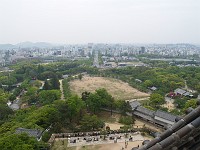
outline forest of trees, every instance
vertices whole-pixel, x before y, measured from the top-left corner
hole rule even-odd
[[[142,91],[148,91],[150,87],[155,86],[159,90],[157,90],[151,94],[149,101],[145,102],[144,106],[150,109],[162,109],[161,105],[165,103],[164,96],[171,91],[185,86],[185,80],[190,89],[200,92],[200,69],[197,67],[185,67],[183,68],[166,65],[160,65],[163,67],[130,67],[109,69],[103,70],[89,66],[90,62],[77,61],[73,62],[57,62],[46,65],[42,65],[40,61],[36,60],[29,61],[21,61],[16,64],[13,64],[9,67],[15,71],[11,72],[0,72],[0,79],[0,145],[1,149],[9,149],[13,150],[22,149],[39,149],[45,147],[49,147],[45,143],[53,132],[54,133],[69,131],[84,131],[99,130],[104,126],[104,122],[98,117],[103,108],[110,110],[110,114],[112,114],[112,110],[118,110],[122,115],[119,121],[127,125],[134,122],[134,118],[127,117],[125,113],[131,111],[129,104],[122,100],[115,100],[104,88],[98,89],[92,93],[86,91],[82,93],[81,97],[75,95],[70,91],[69,82],[74,79],[72,75],[78,75],[78,80],[82,79],[81,73],[86,72],[92,76],[99,76],[116,78],[129,83],[132,86]],[[38,142],[36,139],[22,135],[13,134],[18,127],[44,130],[51,126],[50,132],[44,134],[43,141]],[[177,109],[173,111],[178,114],[177,110],[185,111],[189,107],[195,108],[197,100],[194,98],[190,99],[181,97],[175,98],[175,102]],[[25,104],[29,107],[14,111],[8,107],[7,102],[11,102],[15,101],[17,97],[21,100],[21,103]],[[66,74],[70,76],[66,79],[63,79],[62,81],[65,100],[60,100],[61,95],[59,79]],[[138,79],[142,81],[141,83],[134,79]],[[16,86],[19,82],[21,86]]]
[[[101,72],[102,77],[103,76],[108,76],[117,78],[127,82],[131,85],[139,89],[146,91],[147,88],[153,86],[157,87],[159,91],[157,92],[161,94],[166,94],[167,92],[172,91],[177,88],[179,87],[183,87],[185,84],[184,80],[185,81],[186,81],[189,88],[196,91],[200,92],[199,85],[200,79],[199,75],[200,69],[199,67],[182,67],[184,68],[173,66],[163,67],[165,68],[159,67],[154,68],[146,67],[129,67],[123,68],[111,69]],[[142,81],[141,85],[134,79],[138,79]]]

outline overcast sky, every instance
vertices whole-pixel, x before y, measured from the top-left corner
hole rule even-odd
[[[26,41],[39,42],[65,43],[69,44],[94,42],[95,43],[145,43],[193,43],[200,44],[200,0],[0,0],[0,43],[16,43]]]

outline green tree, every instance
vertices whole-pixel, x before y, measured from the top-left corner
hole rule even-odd
[[[195,85],[195,89],[199,92],[200,92],[200,84],[196,84],[198,85]]]
[[[67,101],[68,108],[68,112],[70,121],[71,123],[73,119],[79,120],[77,119],[79,118],[81,114],[81,110],[84,109],[85,105],[84,101],[76,95],[73,96],[71,96]]]
[[[126,124],[124,125],[129,125],[134,124],[135,120],[133,117],[129,116],[121,116],[119,120],[119,123]]]
[[[102,105],[101,97],[97,94],[95,93],[91,93],[88,97],[88,99],[86,101],[87,108],[93,113],[95,114],[99,112]]]
[[[8,75],[10,76],[1,76],[0,79],[0,83],[2,83],[4,85],[12,85],[17,83],[17,79],[15,77]]]
[[[162,95],[155,93],[154,93],[150,95],[150,105],[153,105],[157,107],[160,105],[165,103],[164,97]]]
[[[59,100],[57,100],[53,102],[55,108],[58,110],[60,118],[60,123],[64,126],[68,126],[66,125],[70,124],[70,120],[69,116],[71,115],[69,111],[68,105],[67,101]]]
[[[48,80],[45,80],[43,88],[45,90],[50,90],[51,88],[50,84],[49,84]]]
[[[13,94],[12,93],[9,97],[9,99],[12,103],[16,98],[17,97]]]
[[[99,128],[103,128],[105,125],[106,124],[95,115],[89,116],[91,115],[84,115],[80,123],[81,127],[82,130],[85,131],[98,130]]]
[[[82,74],[79,74],[78,77],[79,80],[82,80],[83,76]]]
[[[35,87],[31,87],[27,89],[27,93],[22,97],[22,101],[27,102],[30,104],[34,104],[37,103],[38,99],[38,89]]]
[[[38,88],[41,87],[42,83],[38,80],[36,80],[30,85],[33,86],[34,86]]]
[[[86,101],[88,98],[90,94],[91,93],[86,91],[81,94],[82,95],[81,98],[83,101]]]
[[[126,115],[127,112],[131,112],[131,107],[128,102],[127,102],[123,100],[117,100],[119,101],[115,101],[115,104],[117,108],[120,112],[122,115]]]
[[[146,88],[153,86],[153,85],[152,81],[148,80],[144,80],[146,81],[143,83]]]
[[[39,142],[35,139],[36,138],[30,137],[26,134],[10,134],[12,135],[7,135],[0,138],[0,144],[1,150],[40,150],[42,148],[47,148],[47,145],[43,144],[45,143]]]
[[[68,99],[71,95],[70,84],[69,83],[70,79],[63,79],[62,82],[63,87],[63,91],[65,99]]]
[[[97,89],[96,92],[97,95],[101,98],[101,102],[102,106],[107,107],[109,107],[111,102],[113,102],[113,98],[112,97],[106,90],[107,89],[102,88],[101,89]]]
[[[39,102],[43,104],[43,105],[47,104],[51,104],[53,101],[58,100],[60,99],[61,95],[61,94],[60,90],[44,90],[40,92],[39,91],[38,98]]]
[[[3,91],[5,90],[1,89],[0,90],[0,103],[6,104],[9,98],[9,94]]]
[[[185,108],[185,110],[189,108],[189,107],[196,108],[197,106],[197,100],[195,99],[190,99],[192,100],[188,100],[185,104],[184,110]]]
[[[58,77],[56,75],[50,80],[51,82],[52,89],[60,89],[60,85]]]
[[[27,89],[26,88],[30,87],[29,82],[29,80],[27,79],[23,81],[21,85],[22,90],[23,89]]]
[[[183,109],[184,108],[187,101],[187,99],[181,99],[177,98],[176,100],[175,98],[174,104],[175,104],[177,108]]]
[[[112,112],[114,105],[114,98],[108,93],[106,89],[102,88],[101,89],[97,89],[96,92],[97,95],[100,96],[101,100],[101,107],[103,107],[107,108],[111,110],[111,114],[112,116]]]
[[[39,77],[40,80],[43,80],[53,78],[55,75],[56,74],[52,71],[44,71],[46,72],[42,72]]]
[[[44,67],[43,66],[39,64],[37,70],[38,74],[42,74],[40,73],[44,72]]]
[[[34,126],[34,129],[36,125],[40,127],[41,128],[45,129],[49,127],[51,124],[53,129],[55,124],[56,126],[56,123],[60,121],[60,118],[59,113],[57,109],[51,105],[46,105],[42,107],[40,107],[40,108],[33,111],[30,111],[27,115],[27,111],[25,109],[25,114],[24,114],[21,116],[26,118],[23,121],[25,127],[28,128],[33,128]]]
[[[5,121],[8,119],[9,115],[12,115],[13,113],[13,111],[5,104],[1,104],[0,102],[0,125]]]
[[[129,102],[124,101],[120,101],[120,103],[119,108],[122,115],[126,115],[127,112],[129,112],[130,114],[131,110],[131,105],[130,107]]]

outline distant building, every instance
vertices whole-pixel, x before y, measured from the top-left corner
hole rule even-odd
[[[112,68],[112,63],[105,63],[104,66],[108,68]]]
[[[142,83],[143,82],[139,79],[135,79],[136,82]]]
[[[42,135],[42,131],[38,129],[31,129],[21,128],[17,128],[15,133],[18,134],[26,133],[27,135],[31,137],[35,137],[38,141],[40,140]]]
[[[88,49],[92,49],[93,47],[93,43],[88,43]]]
[[[119,62],[118,67],[126,67],[128,65],[125,63],[120,63]]]
[[[69,75],[66,74],[61,76],[63,77],[61,78],[65,79],[69,77]]]
[[[56,52],[55,50],[54,55],[61,55],[61,51],[59,50],[57,51]]]
[[[182,96],[185,92],[186,94],[186,91],[179,88],[178,88],[173,92],[177,95],[178,95]]]
[[[151,91],[156,91],[157,89],[158,88],[154,86],[149,88]]]
[[[175,96],[182,96],[189,97],[193,97],[192,93],[191,93],[179,88],[178,88],[173,92],[177,95]]]
[[[139,54],[144,54],[145,52],[145,47],[141,47],[140,52],[139,50]]]

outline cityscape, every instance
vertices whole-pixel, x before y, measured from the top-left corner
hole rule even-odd
[[[38,58],[44,59],[46,61],[55,61],[61,59],[69,59],[73,60],[88,59],[96,52],[102,56],[103,62],[102,67],[113,67],[123,65],[119,62],[140,61],[136,56],[143,55],[143,59],[160,60],[167,61],[171,62],[175,60],[178,61],[198,62],[198,59],[200,55],[200,47],[196,45],[188,44],[150,44],[146,45],[142,44],[138,45],[130,44],[98,44],[90,43],[83,45],[75,44],[77,45],[66,45],[52,46],[52,44],[44,43],[40,47],[41,42],[37,47],[37,42],[33,47],[34,43],[29,42],[25,42],[17,45],[6,45],[0,45],[1,50],[0,57],[0,62],[1,66],[5,66],[7,64],[12,63],[19,59]],[[108,62],[117,62],[119,63],[112,66],[113,63]],[[140,65],[142,64],[137,64]]]

